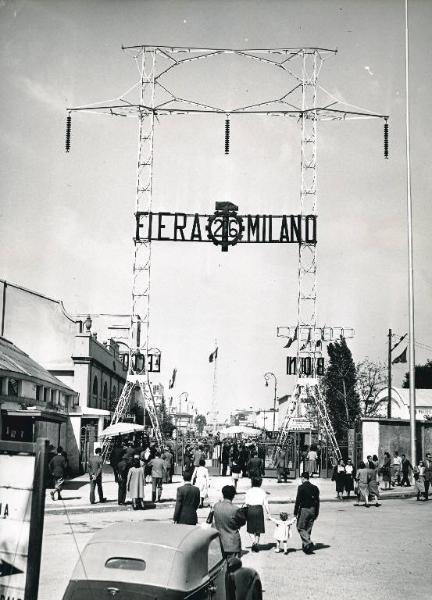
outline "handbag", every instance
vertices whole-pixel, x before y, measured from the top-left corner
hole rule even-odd
[[[210,511],[206,519],[206,523],[210,525],[212,524],[214,516],[214,510],[210,510]]]

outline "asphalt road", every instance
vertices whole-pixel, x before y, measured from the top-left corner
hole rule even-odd
[[[324,600],[342,597],[379,600],[423,600],[432,596],[431,552],[432,548],[432,502],[423,503],[412,498],[404,500],[388,500],[378,508],[355,507],[352,502],[322,504],[321,514],[314,527],[312,538],[319,548],[313,555],[307,556],[301,550],[300,538],[295,530],[290,542],[288,555],[274,554],[273,523],[267,522],[267,533],[260,539],[264,549],[257,554],[250,552],[251,538],[242,529],[243,545],[246,552],[242,559],[245,566],[252,566],[259,571],[263,584],[265,599]],[[78,514],[46,515],[45,522],[39,600],[60,600],[81,549],[94,532],[114,522],[148,519],[167,520],[172,517],[172,508],[160,509],[143,511],[101,512],[94,511]],[[274,517],[281,510],[287,510],[287,506],[271,505]],[[209,509],[203,509],[202,520],[207,514]]]

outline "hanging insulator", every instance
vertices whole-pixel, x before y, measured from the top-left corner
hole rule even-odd
[[[67,117],[66,124],[66,133],[65,148],[66,152],[70,152],[70,147],[71,127],[71,117],[70,113]]]
[[[388,150],[389,138],[389,126],[387,120],[386,120],[384,124],[384,158],[388,159],[389,154]]]
[[[231,120],[227,119],[225,121],[225,154],[229,154],[230,144],[230,121]]]

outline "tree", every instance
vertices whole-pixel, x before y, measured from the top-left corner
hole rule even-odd
[[[432,389],[432,362],[430,359],[423,365],[415,365],[415,388],[424,389]],[[404,380],[402,386],[404,388],[409,388],[409,380],[410,382],[409,372],[406,372]]]
[[[199,436],[200,434],[201,436],[207,423],[206,418],[205,416],[200,414],[195,417],[195,424],[197,428]]]
[[[361,404],[360,407],[362,416],[376,416],[378,405],[376,398],[378,392],[388,383],[386,367],[381,363],[376,363],[366,358],[356,365],[357,389]]]
[[[172,417],[167,411],[165,400],[163,397],[161,403],[157,410],[157,414],[162,435],[167,437],[171,437],[172,433],[176,426],[173,424]]]
[[[338,440],[346,436],[347,429],[352,428],[358,419],[361,413],[360,406],[360,400],[356,385],[357,384],[356,369],[351,352],[347,345],[345,338],[342,337],[335,342],[328,345],[329,364],[326,371],[323,381],[324,391],[329,414],[336,436]]]

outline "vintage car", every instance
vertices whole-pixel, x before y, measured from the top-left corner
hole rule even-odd
[[[86,545],[74,570],[62,600],[176,600],[180,599],[197,600],[262,600],[261,582],[258,574],[254,569],[242,567],[240,559],[231,559],[228,564],[223,555],[219,533],[215,529],[158,522],[131,522],[115,524],[97,532]]]

